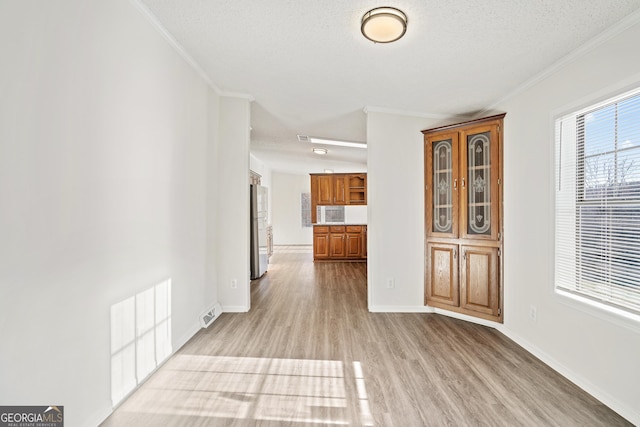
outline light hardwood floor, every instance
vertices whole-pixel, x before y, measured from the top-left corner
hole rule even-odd
[[[104,422],[102,426],[281,426],[368,425],[406,427],[411,426],[613,426],[631,425],[622,418],[539,361],[500,333],[493,329],[434,314],[402,314],[368,313],[366,301],[366,263],[312,263],[312,254],[279,252],[273,255],[269,273],[251,285],[252,309],[246,314],[224,314],[207,329],[200,331]]]

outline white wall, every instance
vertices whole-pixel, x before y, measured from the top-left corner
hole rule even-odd
[[[240,98],[220,97],[219,139],[217,168],[219,185],[217,203],[217,225],[218,235],[216,240],[218,269],[218,299],[225,312],[247,312],[250,306],[249,223],[249,139],[250,117],[250,100]],[[232,281],[236,287],[232,287]]]
[[[347,224],[367,224],[367,216],[368,206],[351,206],[349,205],[344,207],[344,222]]]
[[[497,106],[496,110],[507,112],[505,125],[505,332],[636,424],[640,424],[640,368],[640,323],[609,315],[557,295],[553,291],[554,247],[553,177],[553,124],[555,115],[572,111],[640,84],[640,57],[637,52],[640,35],[640,13],[630,18],[635,24],[621,33],[613,35],[600,45],[569,62],[527,89]],[[537,322],[533,322],[528,316],[530,305],[537,307]]]
[[[397,115],[376,111],[370,108],[367,115],[368,171],[368,230],[368,305],[370,311],[430,311],[424,307],[424,186],[422,130],[433,126],[437,122],[433,119]],[[394,279],[396,288],[388,289],[386,283],[388,279]]]
[[[0,3],[0,218],[0,404],[41,405],[64,404],[67,426],[96,426],[110,411],[110,306],[167,278],[172,278],[172,323],[174,351],[198,329],[197,316],[215,297],[214,283],[205,279],[214,268],[207,249],[207,184],[216,186],[217,176],[207,176],[207,150],[215,148],[217,96],[128,0],[43,2],[26,0]]]
[[[207,173],[207,207],[206,211],[207,219],[207,227],[206,234],[207,238],[206,249],[206,281],[204,298],[205,308],[208,309],[214,304],[218,302],[218,272],[217,263],[219,247],[217,243],[219,226],[218,218],[219,182],[217,160],[219,157],[219,146],[220,142],[219,129],[219,121],[221,109],[220,98],[216,93],[209,91],[208,108],[209,112],[208,123]]]
[[[312,244],[312,227],[302,227],[301,222],[301,193],[310,193],[310,175],[302,175],[290,174],[279,172],[272,172],[272,219],[274,244],[279,245],[308,245]]]
[[[499,329],[634,423],[640,425],[640,368],[640,324],[598,311],[555,295],[553,289],[553,116],[640,85],[640,56],[636,54],[640,37],[639,15],[635,14],[625,22],[627,29],[619,33],[610,32],[602,44],[577,56],[571,61],[549,72],[545,78],[496,106],[496,112],[505,111],[505,221],[505,323]],[[368,257],[369,310],[374,311],[429,311],[423,307],[424,255],[422,129],[439,125],[432,120],[389,115],[369,110],[367,131],[369,147],[368,170],[369,228]],[[530,305],[537,306],[537,323],[530,321],[528,314]],[[393,277],[396,281],[396,289],[386,289],[385,279]]]

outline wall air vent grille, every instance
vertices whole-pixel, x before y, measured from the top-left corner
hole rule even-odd
[[[215,305],[201,314],[200,318],[200,322],[203,328],[206,328],[214,322],[222,313],[222,309],[219,303]]]
[[[303,142],[307,143],[311,141],[307,135],[297,135],[298,140],[299,142]]]

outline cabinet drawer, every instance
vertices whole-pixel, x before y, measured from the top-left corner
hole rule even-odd
[[[345,226],[330,226],[330,232],[333,233],[344,233],[345,231]]]
[[[314,226],[314,233],[319,234],[325,233],[329,233],[329,226]]]
[[[346,226],[346,231],[349,232],[356,233],[360,233],[362,230],[362,226],[358,225],[352,225],[350,226]]]

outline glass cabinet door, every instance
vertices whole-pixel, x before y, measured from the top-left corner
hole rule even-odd
[[[446,237],[457,237],[458,233],[458,140],[457,134],[445,134],[428,139],[426,150],[427,156],[425,160],[428,166],[426,179],[427,183],[427,205],[431,207],[427,213],[428,234]]]
[[[493,126],[484,126],[462,134],[463,148],[462,169],[464,173],[462,187],[463,216],[461,226],[461,234],[468,238],[483,238],[497,240],[498,224],[497,219],[498,211],[498,169],[499,151],[497,135],[497,128]]]

